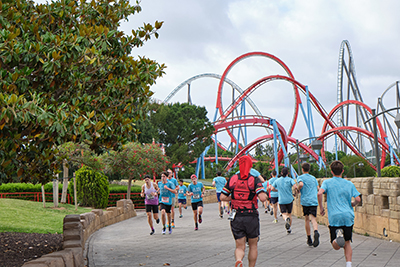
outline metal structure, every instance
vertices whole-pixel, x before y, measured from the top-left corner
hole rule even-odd
[[[364,103],[357,83],[354,62],[349,42],[346,40],[341,43],[339,57],[337,99],[338,104],[328,113],[311,92],[308,87],[295,79],[291,71],[283,61],[273,55],[263,52],[254,52],[243,54],[232,61],[225,70],[221,76],[214,74],[203,74],[195,76],[185,81],[173,90],[163,102],[169,102],[176,92],[187,86],[188,90],[187,102],[191,103],[190,90],[190,83],[196,79],[208,77],[219,79],[219,84],[217,90],[216,108],[213,122],[215,129],[214,139],[216,150],[215,161],[218,162],[217,146],[220,146],[217,135],[223,131],[229,135],[230,141],[228,148],[236,144],[236,156],[226,165],[227,169],[231,168],[239,157],[252,149],[257,145],[270,140],[274,142],[275,161],[274,165],[276,169],[282,163],[287,164],[287,144],[290,142],[300,147],[320,164],[320,167],[325,167],[325,148],[326,140],[331,137],[335,137],[336,150],[340,150],[346,153],[351,152],[366,159],[371,166],[376,169],[373,160],[367,156],[367,145],[372,151],[377,147],[380,151],[382,168],[387,153],[394,153],[386,132],[390,132],[392,141],[399,150],[399,130],[395,131],[385,117],[383,126],[377,117],[377,146],[374,145],[373,125],[371,121],[372,111],[370,107]],[[294,101],[293,116],[287,131],[275,119],[263,116],[254,102],[250,99],[250,95],[266,83],[271,83],[276,81],[282,81],[290,84],[294,93]],[[283,70],[285,74],[268,75],[256,81],[244,90],[227,77],[232,68],[244,60],[253,57],[262,57],[277,63]],[[296,138],[292,136],[298,120],[299,110],[303,116],[304,122],[307,128],[310,141],[308,145],[295,141],[302,138]],[[263,127],[268,133],[247,143],[247,136],[246,131],[249,126]],[[225,108],[222,103],[222,94],[225,83],[232,87],[232,102]],[[391,88],[396,88],[397,105],[400,104],[399,84],[396,82],[384,92],[378,102],[378,109],[386,110],[382,99]],[[325,121],[318,136],[315,131],[314,126],[313,112],[320,116]],[[312,150],[311,145],[315,140],[322,146],[320,150]],[[256,114],[250,116],[246,111],[246,102]],[[204,162],[205,151],[198,161],[197,175],[200,161]],[[388,117],[397,115],[388,112]],[[238,130],[235,136],[234,130]],[[234,92],[239,93],[236,97]],[[304,104],[301,98],[305,99]]]

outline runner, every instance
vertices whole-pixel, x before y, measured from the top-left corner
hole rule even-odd
[[[182,204],[186,210],[187,209],[187,205],[186,204],[187,200],[186,199],[187,192],[187,188],[184,184],[183,186],[183,180],[181,179],[180,178],[179,183],[178,197],[179,213],[180,213],[179,218],[181,218],[183,217],[182,212]]]
[[[276,191],[272,191],[272,183],[273,183],[278,179],[280,179],[277,176],[276,170],[273,170],[271,173],[272,178],[270,178],[269,183],[269,187],[268,187],[270,194],[270,202],[272,206],[271,212],[270,214],[274,216],[274,218],[273,222],[276,223],[278,222],[277,216],[278,214],[278,192]]]
[[[266,201],[263,202],[263,205],[265,209],[265,213],[269,213],[271,211],[270,206],[270,196],[269,194],[270,190],[268,189],[269,185],[269,180],[267,180],[263,175],[263,177],[265,181],[263,184],[264,188],[265,189],[267,193],[267,197]]]
[[[305,228],[307,236],[307,245],[317,247],[319,244],[319,239],[318,224],[316,218],[317,214],[318,200],[318,188],[319,190],[318,182],[315,177],[309,174],[310,166],[308,162],[302,164],[302,173],[297,179],[298,187],[301,193],[301,204],[303,208],[303,214],[305,217]],[[314,242],[311,237],[310,223],[310,219],[313,226],[314,234]]]
[[[167,178],[168,174],[167,172],[162,172],[161,176],[161,180],[158,184],[158,186],[160,190],[160,197],[161,201],[160,202],[161,216],[163,227],[162,234],[166,234],[166,216],[167,214],[168,222],[169,234],[173,233],[172,232],[171,223],[171,212],[172,198],[174,198],[174,194],[176,194],[177,193],[176,188],[171,182],[169,182]]]
[[[288,174],[288,168],[284,167],[281,172],[283,176],[279,179],[275,180],[271,186],[272,191],[278,191],[278,195],[280,210],[282,214],[285,221],[285,227],[288,235],[291,233],[292,215],[293,202],[294,198],[293,196],[292,187],[297,191],[298,189],[296,183],[292,178],[287,176]]]
[[[198,230],[198,223],[202,224],[203,203],[203,198],[205,189],[202,183],[197,181],[197,176],[194,174],[192,174],[191,177],[192,182],[189,186],[187,195],[191,195],[191,203],[195,225],[195,230]]]
[[[151,229],[150,235],[152,235],[156,232],[153,226],[153,220],[151,214],[153,211],[153,217],[157,224],[159,223],[158,208],[158,193],[157,193],[159,189],[156,183],[151,182],[151,178],[149,175],[145,175],[144,179],[145,183],[145,184],[142,185],[141,196],[146,198],[145,199],[145,205],[148,222],[149,225]]]
[[[219,170],[217,173],[217,177],[213,178],[212,186],[215,187],[216,187],[216,192],[218,203],[218,209],[220,218],[223,218],[224,209],[224,205],[223,201],[222,204],[220,198],[221,192],[226,183],[227,182],[225,178],[220,175],[222,174]]]
[[[173,176],[173,173],[171,169],[169,169],[167,170],[168,174],[168,181],[172,183],[175,187],[176,191],[177,192],[179,188],[179,183],[178,185],[177,178],[176,180]],[[173,227],[171,228],[175,228],[175,224],[174,220],[175,216],[175,202],[176,196],[174,193],[173,195],[171,207],[171,213],[172,221],[170,225]]]
[[[353,207],[357,205],[361,200],[360,195],[353,183],[342,178],[342,175],[344,171],[344,167],[341,161],[337,160],[331,163],[330,167],[333,177],[324,181],[321,186],[318,193],[318,199],[320,210],[320,214],[323,216],[325,212],[323,205],[323,194],[326,194],[327,203],[330,238],[332,246],[335,250],[339,250],[340,248],[344,248],[344,253],[346,261],[346,267],[352,267],[352,250],[351,246],[352,236],[352,231],[354,223],[354,212]],[[354,197],[354,201],[352,201],[352,197]]]
[[[243,267],[243,262],[242,261],[245,255],[246,241],[247,240],[249,248],[248,259],[250,267],[254,267],[258,256],[258,240],[260,233],[260,226],[257,201],[258,203],[257,195],[261,202],[265,201],[266,197],[265,190],[260,179],[251,175],[250,170],[252,165],[252,161],[250,157],[246,155],[239,158],[239,165],[240,173],[232,176],[222,190],[221,201],[231,201],[232,208],[231,221],[231,229],[235,242],[236,247],[235,252],[235,258],[236,262],[235,267]]]

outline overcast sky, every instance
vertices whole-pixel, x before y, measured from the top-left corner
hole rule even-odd
[[[337,86],[339,49],[343,40],[349,41],[353,55],[358,83],[364,102],[372,108],[376,108],[377,100],[388,87],[400,78],[400,15],[400,0],[330,0],[225,0],[141,0],[142,12],[129,18],[129,22],[123,22],[121,28],[127,35],[145,22],[165,21],[157,39],[153,38],[142,47],[133,50],[132,56],[145,56],[167,65],[166,74],[151,88],[156,99],[163,100],[181,83],[194,76],[206,73],[222,74],[229,64],[236,58],[245,53],[259,51],[271,54],[279,58],[289,67],[297,81],[308,86],[310,91],[328,112],[337,104]],[[264,116],[274,118],[288,130],[292,121],[294,106],[294,98],[293,87],[288,82],[273,81],[259,87],[250,97]],[[244,90],[259,79],[271,75],[286,73],[276,62],[264,57],[250,57],[235,65],[226,77],[238,85]],[[219,80],[212,78],[202,78],[191,82],[191,98],[193,103],[207,108],[210,120],[214,120],[217,92]],[[300,140],[308,137],[303,116],[300,114],[293,136]],[[186,86],[170,99],[170,103],[187,101],[187,91]],[[232,102],[232,89],[225,84],[223,99],[224,109]],[[387,108],[394,107],[395,90],[391,90],[385,95],[384,102]],[[313,111],[316,136],[320,134],[323,122],[317,112]],[[266,132],[248,128],[249,133],[248,142]],[[250,108],[246,108],[248,114],[255,114]]]
[[[339,49],[343,40],[349,41],[353,55],[358,83],[364,102],[372,108],[376,108],[377,100],[388,87],[400,78],[400,15],[400,1],[390,0],[377,1],[371,0],[339,0],[335,1],[313,0],[296,0],[278,1],[256,0],[233,0],[229,1],[215,0],[141,0],[142,12],[130,18],[129,22],[123,23],[122,28],[127,33],[145,22],[165,21],[159,32],[159,39],[152,39],[141,48],[134,50],[133,55],[145,56],[167,65],[166,75],[158,80],[152,88],[155,98],[163,100],[180,84],[193,76],[205,73],[213,73],[221,75],[231,62],[240,55],[250,52],[259,51],[271,54],[279,58],[289,67],[297,81],[308,86],[311,93],[315,96],[328,112],[337,104],[337,86]],[[288,130],[292,119],[294,106],[294,90],[288,82],[274,81],[261,86],[250,96],[263,115],[275,118]],[[272,60],[264,57],[250,57],[235,65],[227,77],[238,85],[244,90],[260,78],[277,74],[285,74],[282,68]],[[218,80],[211,78],[202,78],[191,82],[191,97],[194,104],[207,107],[210,119],[214,118],[218,84]],[[293,136],[299,139],[307,138],[308,134],[301,113]],[[169,102],[183,102],[187,100],[187,87],[183,87]],[[387,108],[394,107],[395,90],[391,89],[385,96],[384,101]],[[323,122],[315,111],[313,113],[316,135],[320,135]],[[232,92],[229,86],[224,85],[224,107],[230,104]],[[259,134],[249,135],[249,142]],[[247,109],[247,114],[254,114],[253,110]]]

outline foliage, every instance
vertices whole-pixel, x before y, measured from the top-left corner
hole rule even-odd
[[[35,184],[35,185],[27,183],[5,183],[1,185],[0,186],[0,192],[4,193],[23,192],[42,192],[41,189],[41,185],[39,184]],[[53,192],[53,184],[52,182],[44,185],[45,192]],[[59,183],[59,189],[58,187],[60,194],[62,191],[62,185],[63,184]]]
[[[376,172],[369,164],[366,160],[361,157],[354,155],[348,155],[341,157],[341,159],[340,159],[344,165],[344,171],[343,176],[345,176],[349,178],[354,178],[354,176],[359,177],[372,177],[376,176]]]
[[[145,174],[155,175],[166,169],[167,161],[167,157],[163,155],[162,151],[158,145],[154,144],[141,144],[134,141],[123,146],[121,150],[117,152],[114,151],[104,155],[105,171],[106,175],[112,173],[117,174],[121,177],[132,179],[143,179]]]
[[[59,209],[55,209],[51,207],[43,208],[42,202],[37,202],[13,199],[1,199],[0,204],[0,209],[2,212],[2,216],[0,216],[0,232],[11,232],[34,233],[63,233],[63,218],[68,214],[80,214],[90,212],[91,209],[80,207],[79,206],[76,212],[74,205],[64,204],[59,204]]]
[[[164,144],[166,154],[170,159],[172,163],[179,163],[185,165],[199,157],[206,147],[212,143],[211,136],[214,132],[214,128],[209,120],[207,116],[207,111],[204,107],[200,107],[186,103],[176,103],[167,105],[162,104],[160,105],[154,104],[153,110],[150,114],[150,121],[157,130],[157,135],[154,137],[156,142]]]
[[[75,171],[84,165],[88,166],[95,170],[100,171],[104,169],[104,165],[100,157],[93,152],[87,144],[83,143],[80,144],[71,142],[67,142],[59,146],[58,151],[60,152],[56,155],[59,157],[68,159],[67,167],[72,169]]]
[[[132,6],[128,0],[100,0],[96,1],[54,0],[49,3],[36,5],[32,0],[1,0],[0,7],[0,181],[10,180],[18,176],[21,182],[45,183],[52,178],[59,165],[55,156],[58,146],[69,141],[88,144],[90,149],[98,153],[110,148],[118,149],[126,141],[134,140],[136,136],[135,122],[144,117],[143,110],[152,94],[150,88],[158,77],[163,76],[165,66],[144,57],[135,58],[130,55],[135,47],[140,47],[153,36],[158,37],[158,31],[163,23],[156,21],[154,25],[146,24],[132,31],[132,35],[128,36],[118,29],[122,20],[127,20],[129,16],[141,11],[138,1]]]
[[[400,177],[400,167],[398,166],[386,166],[388,167],[384,167],[381,171],[381,176],[384,177]]]
[[[107,179],[105,175],[101,172],[95,171],[89,167],[84,166],[77,171],[76,172],[76,181],[77,199],[80,204],[84,206],[88,206],[96,208],[106,208],[108,203],[109,193],[109,184]],[[68,190],[72,197],[74,194],[73,188],[74,184],[73,183],[69,183]]]

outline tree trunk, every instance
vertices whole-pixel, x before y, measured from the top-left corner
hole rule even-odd
[[[66,202],[68,186],[68,167],[66,165],[66,161],[63,161],[63,187],[62,192],[61,203],[65,204]]]
[[[55,208],[59,207],[58,206],[58,180],[57,178],[58,178],[58,174],[57,173],[57,177],[56,179],[53,179],[53,203]]]
[[[75,211],[77,211],[77,193],[76,178],[75,171],[73,175],[74,187],[74,197]]]
[[[127,199],[130,199],[131,191],[131,186],[132,178],[130,177],[128,181],[127,197]]]
[[[42,184],[41,188],[42,190],[42,194],[43,208],[47,207],[46,206],[45,195],[44,185]]]

